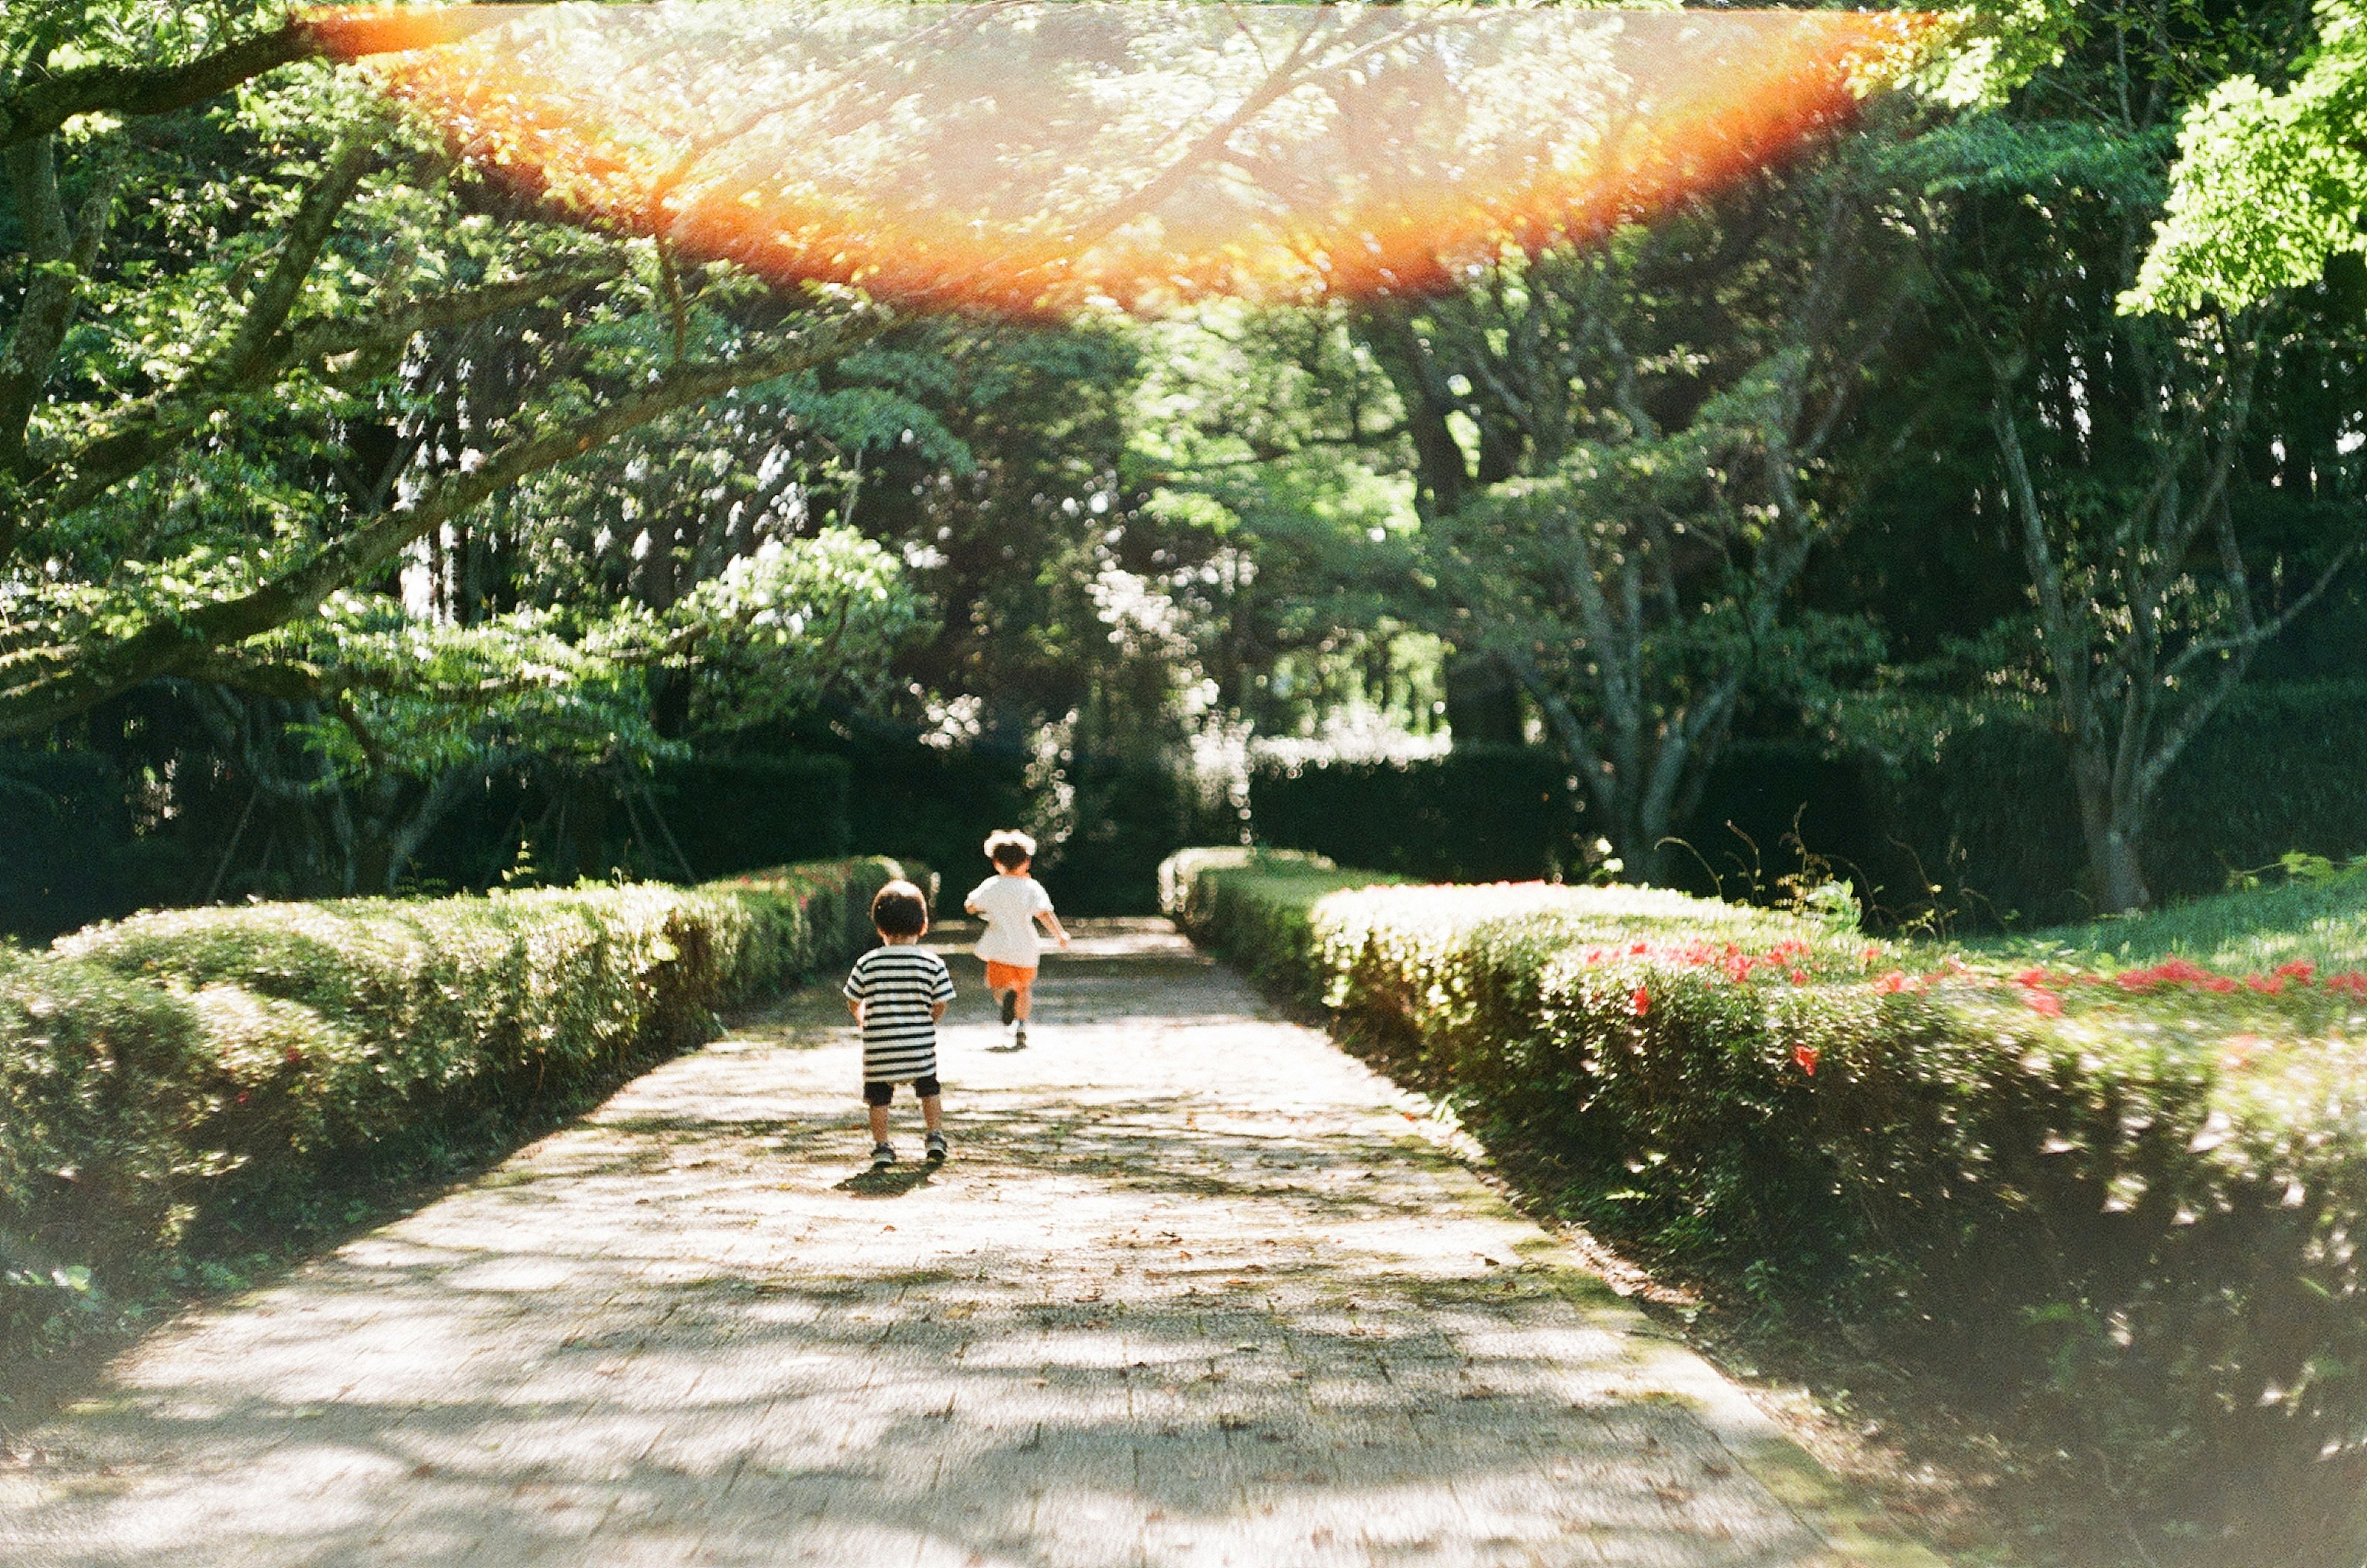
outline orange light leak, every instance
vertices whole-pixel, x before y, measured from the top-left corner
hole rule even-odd
[[[1924,13],[1669,11],[1186,4],[1164,0],[881,4],[869,0],[674,0],[674,4],[323,8],[306,16],[329,53],[357,60],[441,129],[457,153],[590,221],[665,240],[682,255],[735,261],[775,283],[850,283],[882,299],[1039,315],[1099,305],[1148,312],[1217,295],[1281,302],[1434,290],[1511,251],[1591,237],[1720,188],[1852,119],[1863,98],[1911,66],[1937,20]]]

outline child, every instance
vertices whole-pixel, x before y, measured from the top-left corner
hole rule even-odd
[[[1032,992],[1042,948],[1035,924],[1040,920],[1064,951],[1071,945],[1046,891],[1028,874],[1036,842],[1028,835],[1014,829],[991,834],[983,848],[998,871],[966,897],[965,909],[984,919],[987,928],[975,951],[985,963],[988,988],[1000,996],[1002,1022],[1011,1030],[1014,1048],[1025,1046]]]
[[[865,1098],[873,1139],[872,1168],[881,1171],[896,1163],[897,1154],[889,1138],[889,1109],[894,1084],[910,1081],[920,1102],[926,1129],[925,1157],[932,1166],[946,1158],[947,1147],[941,1122],[941,1087],[936,1074],[935,1027],[956,993],[944,959],[918,945],[929,925],[926,897],[915,885],[899,880],[883,886],[872,900],[871,918],[883,945],[864,953],[855,964],[842,991],[863,1034]]]

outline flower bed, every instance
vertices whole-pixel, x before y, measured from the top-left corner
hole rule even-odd
[[[1326,864],[1233,851],[1191,851],[1169,864],[1170,908],[1196,935],[1329,1010],[1343,1036],[1400,1077],[1454,1100],[1482,1135],[1543,1156],[1578,1215],[1746,1284],[1772,1311],[1840,1312],[1990,1404],[1990,1415],[2107,1461],[2126,1495],[2237,1530],[2213,1544],[2210,1562],[2354,1562],[2367,1401],[2367,1302],[2356,1243],[2367,1224],[2367,977],[2302,965],[2230,976],[2183,960],[2112,969],[2010,967],[1924,947],[1874,942],[1784,915],[1630,888],[1369,886]]]
[[[373,899],[168,911],[87,929],[37,954],[0,949],[0,1364],[70,1337],[84,1320],[115,1317],[195,1259],[304,1208],[327,1180],[349,1178],[383,1146],[569,1100],[635,1064],[708,1038],[720,1010],[754,1000],[848,955],[868,939],[867,900],[896,872],[893,862],[867,859],[797,866],[689,889],[643,885],[429,900]]]

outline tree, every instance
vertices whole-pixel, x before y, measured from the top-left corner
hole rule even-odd
[[[147,681],[187,676],[279,692],[289,671],[268,668],[260,638],[316,616],[332,596],[387,572],[407,548],[503,491],[666,413],[824,365],[886,324],[882,313],[842,307],[774,309],[759,327],[718,328],[707,292],[743,299],[729,271],[708,268],[685,282],[656,246],[577,228],[455,167],[357,85],[317,63],[318,29],[243,7],[194,9],[124,0],[37,6],[13,13],[0,46],[10,71],[0,116],[18,225],[5,354],[0,354],[0,548],[15,603],[0,652],[0,736],[33,736]],[[543,327],[492,422],[465,447],[430,446],[418,395],[441,354],[463,362],[478,328],[539,307]],[[87,63],[53,68],[68,36]],[[343,678],[326,664],[309,672],[326,693]]]
[[[2237,492],[2259,437],[2252,422],[2262,365],[2312,328],[2289,300],[2206,309],[2186,321],[2118,311],[2161,207],[2169,125],[2217,64],[2273,51],[2277,35],[2243,17],[2214,30],[2169,5],[2135,4],[2090,13],[2077,48],[2010,106],[1921,140],[1905,164],[1926,186],[1917,221],[1933,288],[1957,332],[1939,378],[1971,371],[1995,466],[1993,485],[1975,503],[2008,523],[2029,580],[2044,686],[2064,738],[2085,837],[2090,894],[2104,909],[2132,909],[2151,901],[2142,863],[2150,812],[2165,777],[2193,737],[2239,686],[2259,651],[2316,600],[2356,547],[2346,543],[2305,575],[2299,561],[2247,536]]]
[[[1827,467],[1903,300],[1881,191],[1863,183],[1864,144],[1852,140],[1815,160],[1648,229],[1629,228],[1606,243],[1502,263],[1464,289],[1425,305],[1361,313],[1353,330],[1388,376],[1401,406],[1421,526],[1413,536],[1424,625],[1457,648],[1501,660],[1533,701],[1629,875],[1665,880],[1669,836],[1691,813],[1750,693],[1797,694],[1837,667],[1873,657],[1861,622],[1801,615],[1793,593],[1813,549],[1838,528],[1849,502]]]

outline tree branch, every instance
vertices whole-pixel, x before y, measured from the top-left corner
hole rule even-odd
[[[2047,658],[2056,673],[2056,694],[2071,730],[2083,743],[2092,739],[2093,715],[2089,643],[2083,629],[2076,630],[2022,444],[2005,397],[2008,388],[2001,378],[1991,403],[1991,423],[2007,472],[2009,501],[2020,519],[2023,556],[2037,598]]]
[[[375,154],[375,140],[366,130],[352,135],[334,153],[318,179],[304,195],[282,241],[271,274],[246,299],[237,333],[201,376],[212,384],[231,384],[244,379],[262,360],[293,309],[341,213],[356,195]]]
[[[730,390],[797,372],[834,357],[893,324],[886,311],[822,324],[790,344],[737,360],[684,367],[572,425],[514,440],[474,468],[434,482],[409,504],[380,514],[329,546],[286,576],[234,598],[210,603],[175,620],[159,619],[110,642],[86,644],[69,660],[47,663],[34,678],[0,694],[0,737],[37,733],[148,680],[182,673],[212,650],[236,645],[311,613],[330,595],[394,558],[407,545],[519,480],[591,450],[623,432]]]
[[[85,203],[76,222],[69,226],[57,186],[54,144],[44,138],[28,145],[7,150],[5,159],[32,271],[4,354],[0,352],[0,476],[16,476],[24,465],[28,425],[62,344],[84,279],[92,266],[113,209],[119,167],[111,160]],[[7,526],[9,513],[0,513],[0,558],[5,556],[13,530]]]
[[[311,20],[293,15],[272,31],[223,46],[196,59],[176,65],[145,66],[97,63],[51,74],[40,74],[0,96],[0,149],[12,148],[47,135],[78,116],[102,112],[132,118],[166,114],[197,105],[282,65],[333,53],[347,59],[455,39],[510,19],[499,7],[485,7],[486,14],[471,16],[464,9],[441,9],[403,17]]]
[[[459,326],[611,279],[625,269],[621,257],[597,265],[436,295],[391,307],[357,321],[328,321],[277,336],[233,385],[203,371],[84,447],[60,468],[70,468],[74,477],[49,501],[52,514],[63,516],[90,504],[108,490],[143,470],[207,427],[228,392],[261,390],[299,366],[324,366],[342,356],[399,347],[419,333]]]

